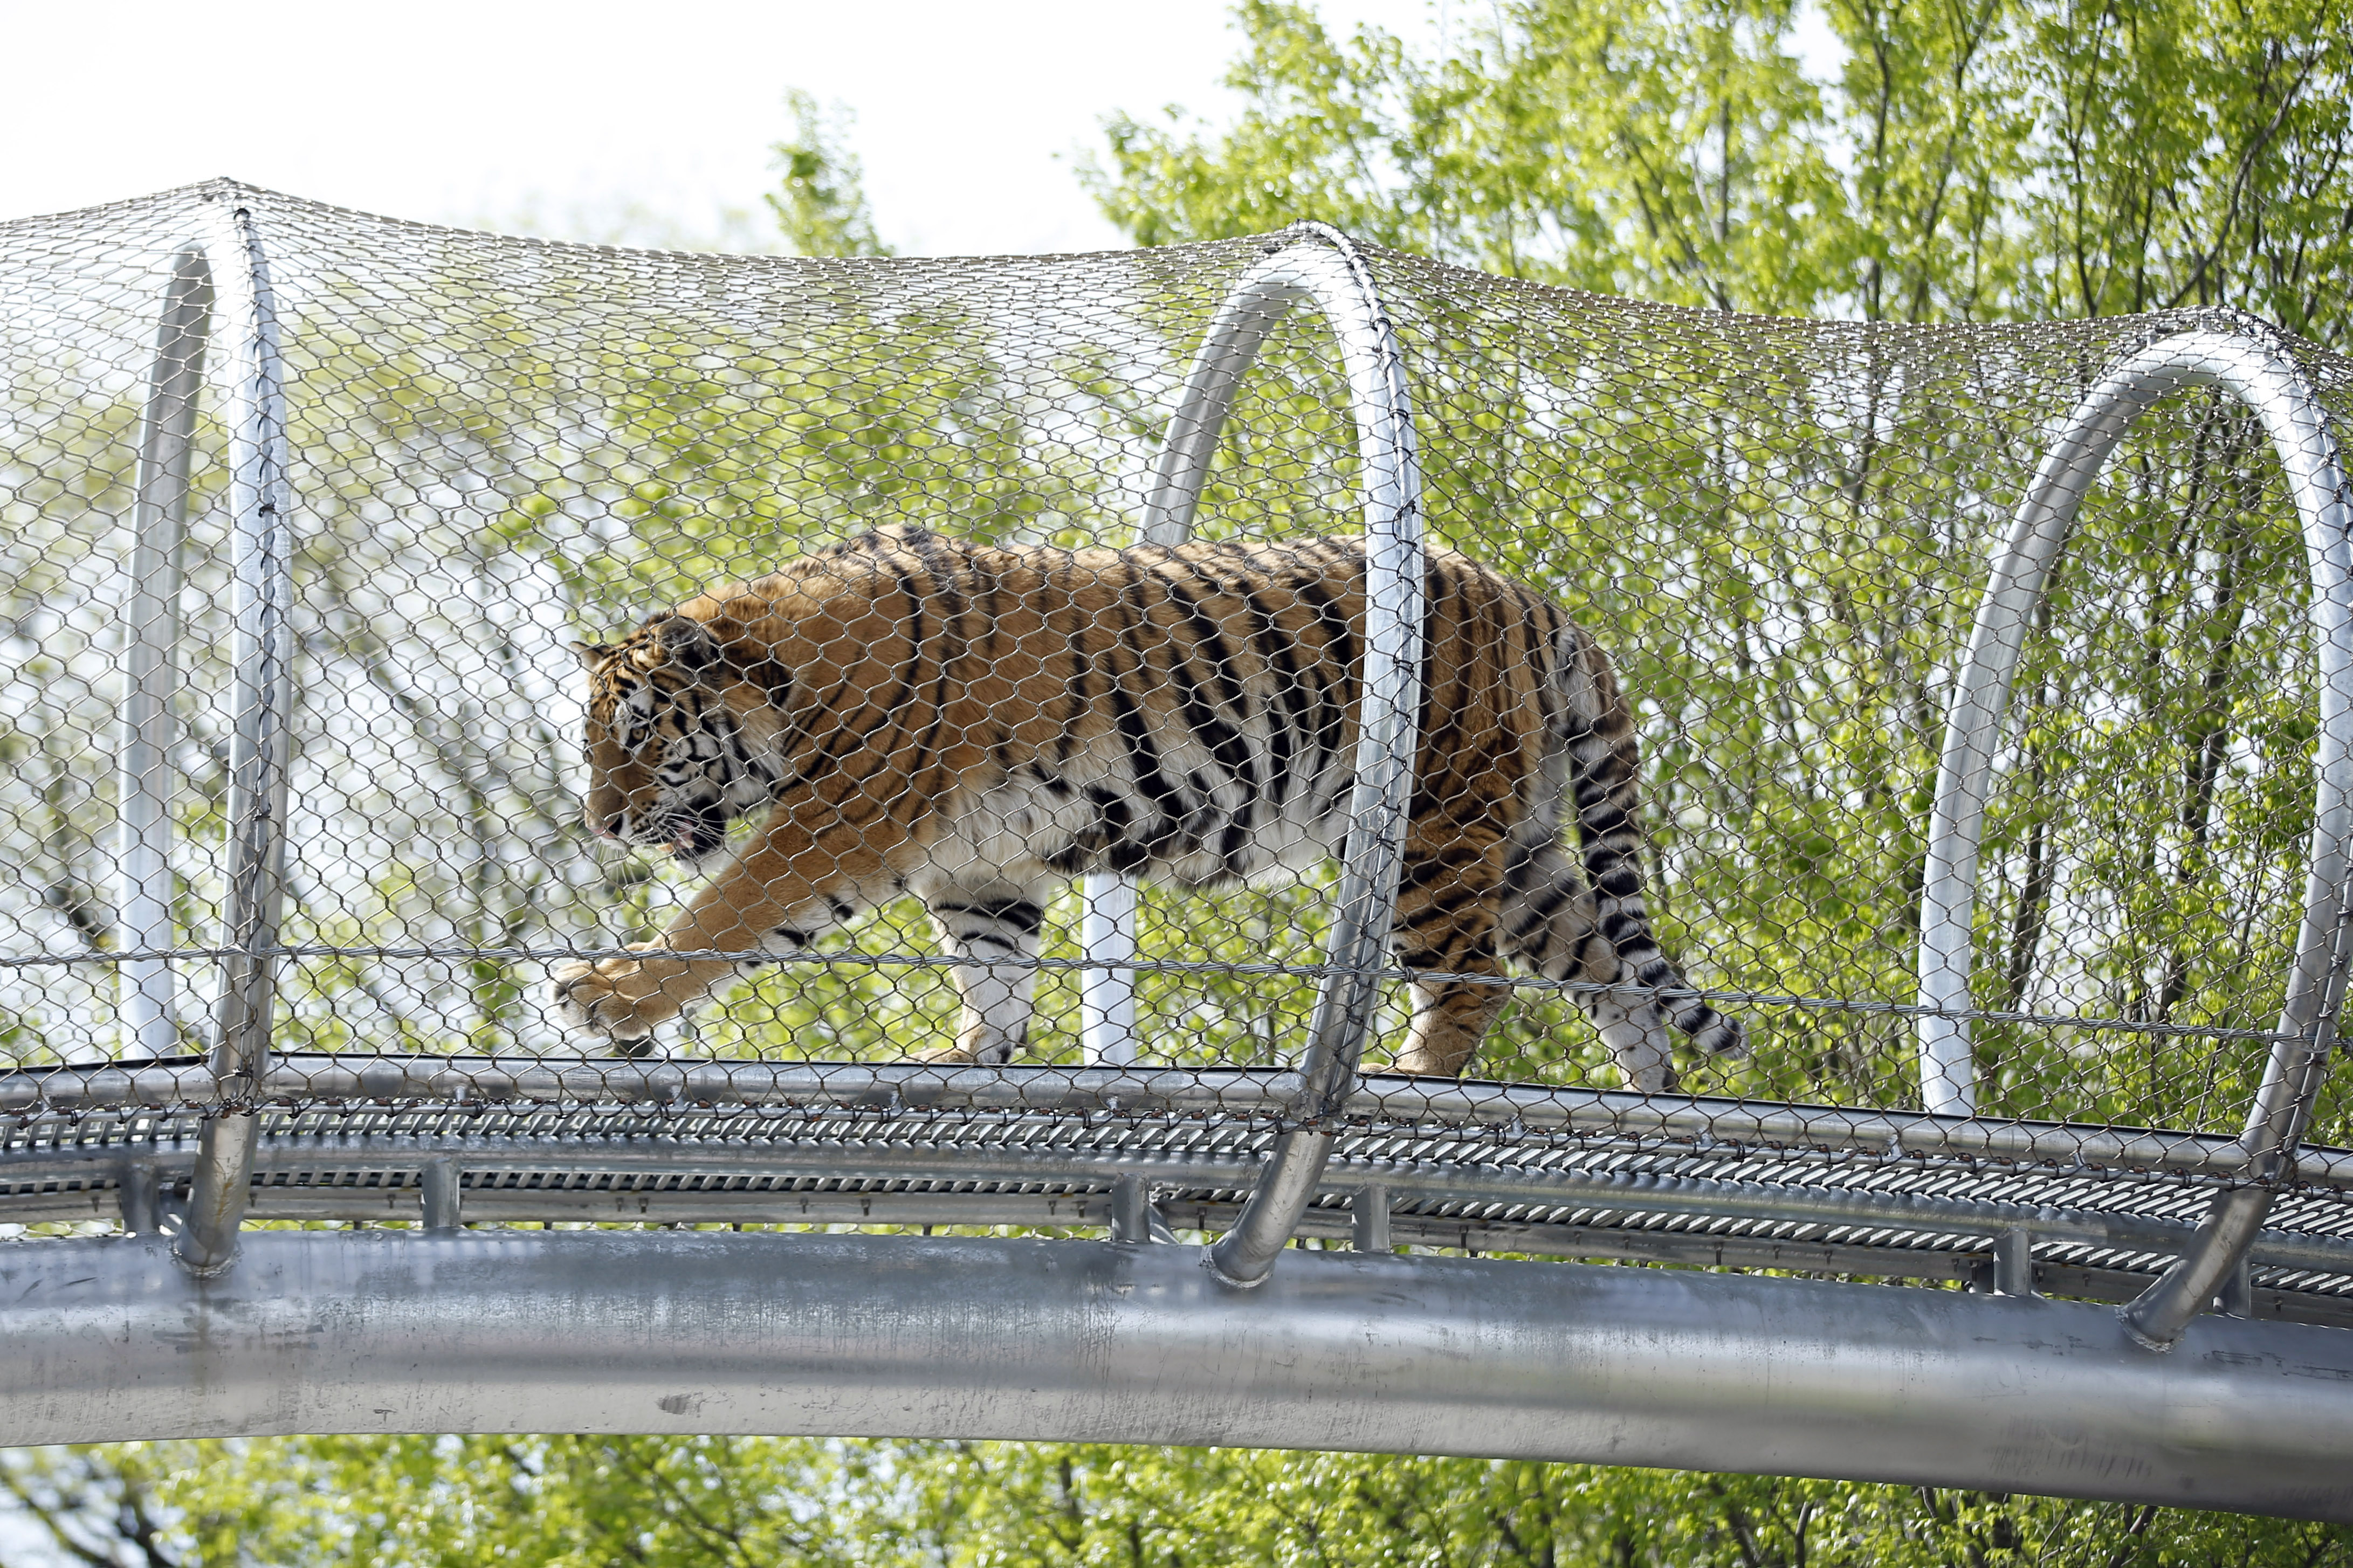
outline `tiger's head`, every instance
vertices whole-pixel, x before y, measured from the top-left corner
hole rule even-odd
[[[682,861],[702,862],[723,847],[728,823],[770,800],[780,773],[764,692],[728,662],[719,638],[702,622],[676,614],[657,617],[617,645],[572,644],[589,676],[586,753],[591,773],[584,821],[593,834],[622,843],[661,847]]]

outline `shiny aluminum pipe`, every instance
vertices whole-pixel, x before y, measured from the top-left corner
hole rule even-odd
[[[1198,353],[1161,453],[1146,509],[1144,537],[1152,543],[1177,543],[1188,535],[1210,463],[1240,384],[1274,325],[1298,302],[1313,302],[1324,313],[1340,347],[1355,421],[1365,503],[1366,616],[1358,747],[1335,927],[1310,1025],[1299,1097],[1288,1111],[1299,1124],[1280,1135],[1238,1225],[1214,1248],[1211,1268],[1224,1282],[1245,1289],[1263,1281],[1314,1195],[1334,1138],[1324,1127],[1350,1089],[1378,997],[1371,973],[1386,959],[1417,746],[1424,577],[1419,468],[1403,359],[1368,268],[1344,234],[1310,223],[1289,231],[1298,237],[1254,265],[1222,304]]]
[[[124,679],[118,776],[117,919],[124,946],[134,952],[163,952],[174,948],[170,748],[178,681],[180,547],[187,512],[192,439],[214,294],[210,265],[204,247],[191,244],[175,253],[164,296],[142,421],[124,606]],[[171,963],[164,958],[132,958],[119,966],[118,993],[125,1054],[164,1059],[179,1050]]]
[[[0,1444],[304,1433],[542,1431],[852,1435],[1271,1447],[1584,1461],[1963,1487],[2353,1521],[2353,1332],[2302,1325],[2205,1318],[2167,1358],[2139,1352],[2105,1309],[2014,1297],[1662,1270],[1302,1251],[1256,1292],[1221,1289],[1189,1246],[707,1233],[256,1233],[235,1272],[198,1279],[148,1240],[59,1241],[0,1251]]]
[[[2318,669],[2319,740],[2314,766],[2316,802],[2301,925],[2275,1043],[2240,1142],[2247,1186],[2219,1197],[2194,1247],[2124,1316],[2134,1336],[2153,1349],[2170,1345],[2242,1264],[2324,1076],[2341,1007],[2348,953],[2348,864],[2353,864],[2353,502],[2326,408],[2284,347],[2268,333],[2201,330],[2157,341],[2109,371],[2072,412],[2030,487],[1981,605],[1952,700],[1937,782],[1921,909],[1920,999],[1920,1070],[1926,1110],[1965,1115],[1974,1108],[1975,1073],[1968,1025],[1971,931],[1984,805],[2010,689],[2032,617],[2084,498],[2131,423],[2161,397],[2189,385],[2224,389],[2258,415],[2282,464],[2304,533],[2313,588],[2308,611]]]
[[[1083,1062],[1091,1068],[1124,1068],[1136,1061],[1134,1020],[1137,972],[1134,968],[1138,890],[1133,879],[1117,872],[1090,873],[1083,880],[1081,952],[1088,966],[1080,974],[1081,1034]]]
[[[226,1268],[236,1256],[259,1122],[246,1109],[267,1070],[280,914],[292,682],[290,661],[291,554],[287,422],[276,299],[250,196],[225,190],[206,198],[225,205],[218,225],[229,237],[221,278],[232,363],[227,388],[234,662],[228,801],[227,947],[211,1068],[226,1109],[206,1123],[187,1226],[177,1242],[182,1261],[199,1272]]]

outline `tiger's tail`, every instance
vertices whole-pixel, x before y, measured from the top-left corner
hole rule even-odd
[[[1665,1043],[1655,1024],[1662,1017],[1705,1054],[1739,1055],[1746,1047],[1745,1028],[1700,998],[1658,945],[1644,903],[1641,859],[1643,845],[1638,814],[1639,754],[1632,721],[1605,655],[1580,629],[1564,619],[1554,638],[1552,676],[1545,699],[1546,731],[1537,799],[1516,830],[1505,878],[1504,942],[1508,952],[1547,978],[1609,985],[1609,992],[1580,992],[1577,998],[1637,1080],[1666,1080]],[[1558,840],[1562,806],[1572,805],[1582,851],[1582,875]]]

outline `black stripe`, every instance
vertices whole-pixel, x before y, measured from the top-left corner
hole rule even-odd
[[[1339,711],[1335,711],[1326,697],[1314,740],[1319,757],[1316,776],[1323,777],[1338,756],[1346,710],[1356,708],[1360,677],[1356,665],[1356,638],[1345,617],[1324,582],[1303,575],[1293,582],[1293,594],[1311,609],[1324,631],[1328,647],[1324,661],[1337,668],[1340,690]]]
[[[938,915],[968,914],[1009,924],[1029,934],[1036,934],[1042,927],[1045,910],[1036,902],[1023,897],[970,902],[935,902],[930,907]]]
[[[1282,636],[1273,616],[1254,589],[1244,588],[1240,593],[1252,628],[1246,640],[1270,671],[1280,712],[1270,716],[1271,793],[1273,805],[1279,808],[1287,798],[1296,735],[1303,739],[1307,732],[1309,700],[1300,682],[1288,639]]]
[[[1244,799],[1239,811],[1228,818],[1220,836],[1219,854],[1229,868],[1240,875],[1245,868],[1259,795],[1258,771],[1245,734],[1220,716],[1204,695],[1194,661],[1208,647],[1216,674],[1212,678],[1232,708],[1243,702],[1242,692],[1226,668],[1233,656],[1219,629],[1187,590],[1167,577],[1160,578],[1161,588],[1180,609],[1195,638],[1194,658],[1187,658],[1171,644],[1168,668],[1183,720],[1230,780],[1240,783]]]
[[[1156,856],[1169,847],[1182,843],[1190,809],[1181,791],[1161,772],[1161,754],[1147,717],[1135,694],[1129,689],[1125,678],[1131,673],[1150,674],[1148,656],[1136,636],[1140,623],[1149,619],[1138,614],[1132,591],[1120,595],[1121,608],[1130,616],[1126,641],[1134,670],[1113,669],[1108,687],[1115,727],[1129,754],[1135,786],[1162,818],[1149,826],[1142,847],[1148,856]]]

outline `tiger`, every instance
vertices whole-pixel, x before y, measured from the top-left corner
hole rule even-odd
[[[817,551],[747,584],[713,589],[646,622],[618,644],[573,644],[588,679],[585,826],[597,837],[717,868],[657,942],[633,945],[634,956],[563,963],[549,976],[556,1021],[632,1053],[739,971],[737,961],[667,953],[793,955],[876,904],[910,893],[928,907],[961,998],[956,1041],[933,1059],[983,1066],[1010,1062],[1025,1046],[1046,908],[1058,884],[1082,873],[1120,872],[1182,889],[1212,889],[1327,862],[1347,834],[1362,664],[1366,554],[1345,540],[1074,550],[968,542],[902,525]],[[1674,1083],[1667,1024],[1704,1054],[1739,1052],[1743,1026],[1707,1005],[1662,952],[1644,907],[1635,727],[1609,662],[1594,640],[1547,598],[1464,555],[1428,552],[1419,735],[1389,951],[1410,978],[1410,1017],[1393,1072],[1459,1078],[1508,999],[1507,963],[1571,988],[1630,1087],[1655,1092]],[[765,806],[766,821],[729,852],[728,824]],[[1563,815],[1573,814],[1582,866],[1561,847]]]

